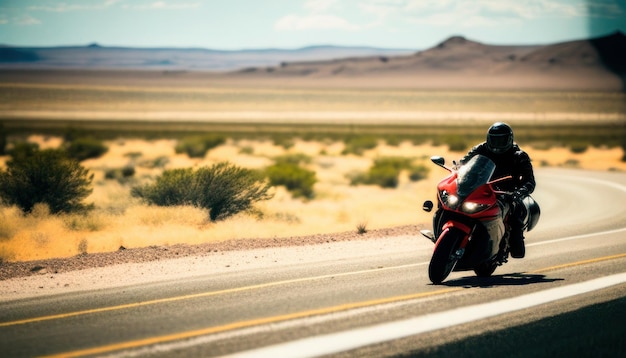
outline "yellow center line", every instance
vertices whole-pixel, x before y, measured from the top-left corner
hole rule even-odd
[[[537,270],[532,271],[529,273],[538,273],[557,270],[565,268],[573,267],[578,266],[605,261],[626,257],[626,253],[619,254],[613,255],[597,258],[580,261],[553,266],[544,268]]]
[[[224,325],[160,336],[108,345],[47,356],[48,358],[59,357],[75,357],[99,354],[121,350],[186,339],[238,329],[296,319],[319,315],[325,315],[354,309],[415,299],[444,294],[465,289],[460,287],[454,287],[436,291],[426,292],[366,301],[345,304],[306,311],[297,312],[288,314],[232,323]]]
[[[72,317],[132,308],[173,302],[192,299],[228,294],[283,285],[298,283],[344,276],[357,275],[368,273],[407,268],[420,265],[421,264],[409,264],[405,265],[395,266],[390,267],[364,270],[344,273],[340,273],[286,280],[234,288],[173,297],[132,303],[114,306],[91,309],[46,316],[36,317],[13,321],[0,323],[0,327],[11,326],[38,322]]]

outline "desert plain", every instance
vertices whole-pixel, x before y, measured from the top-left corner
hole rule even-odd
[[[279,240],[308,235],[374,230],[409,225],[429,226],[430,214],[421,211],[422,201],[435,199],[435,184],[447,174],[428,161],[431,156],[440,154],[450,161],[461,158],[470,147],[483,140],[490,123],[503,120],[514,127],[517,142],[530,154],[536,171],[544,167],[626,171],[624,144],[626,129],[626,95],[621,91],[490,88],[476,89],[429,89],[409,85],[406,77],[331,80],[229,77],[225,75],[134,71],[7,71],[0,82],[0,116],[10,146],[21,141],[37,143],[41,149],[62,147],[64,132],[74,128],[102,140],[108,150],[100,157],[81,162],[94,176],[91,195],[85,200],[96,208],[85,214],[51,215],[44,205],[25,215],[15,207],[0,207],[0,259],[4,262],[37,260],[115,251],[121,248],[164,247],[180,244],[199,244],[249,238]],[[298,198],[281,186],[272,187],[273,199],[257,203],[254,210],[212,222],[204,209],[193,207],[157,207],[129,195],[133,186],[153,181],[167,169],[196,168],[226,161],[245,168],[263,170],[285,154],[308,158],[301,164],[316,175],[313,198]],[[383,188],[377,185],[352,185],[350,178],[369,169],[378,158],[401,157],[428,168],[425,179],[410,181],[408,172],[402,171],[396,188]],[[178,142],[189,136],[208,133],[223,135],[227,140],[198,159],[175,151]],[[348,139],[361,136],[375,138],[377,144],[358,153],[345,152]],[[129,178],[117,178],[109,173],[131,166],[135,173]],[[10,156],[0,157],[2,167]]]

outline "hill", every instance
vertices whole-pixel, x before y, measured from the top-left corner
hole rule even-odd
[[[611,35],[588,40],[582,40],[539,46],[502,46],[488,45],[457,36],[448,39],[432,48],[409,55],[391,56],[375,56],[324,61],[296,62],[286,62],[277,67],[243,69],[237,73],[242,76],[275,77],[289,78],[300,77],[338,79],[376,78],[403,82],[412,81],[416,87],[431,88],[490,88],[622,90],[626,89],[626,37],[621,31]]]

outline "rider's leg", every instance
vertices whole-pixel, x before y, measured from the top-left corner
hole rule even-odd
[[[519,203],[513,204],[513,209],[509,218],[509,223],[511,231],[509,242],[511,256],[514,258],[523,258],[525,255],[525,248],[523,231],[524,209],[523,204]]]

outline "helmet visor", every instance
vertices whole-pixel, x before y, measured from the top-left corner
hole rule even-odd
[[[489,134],[487,141],[488,148],[495,153],[502,153],[506,151],[511,148],[512,144],[512,139],[510,134]]]

